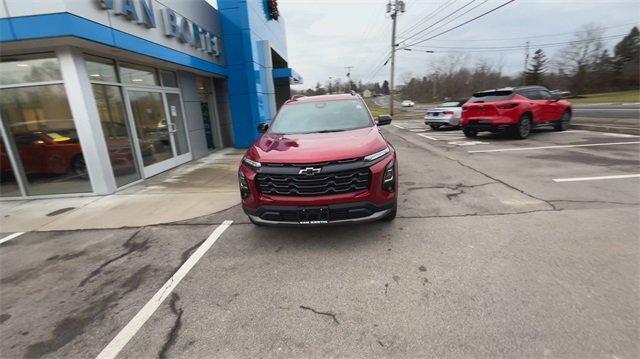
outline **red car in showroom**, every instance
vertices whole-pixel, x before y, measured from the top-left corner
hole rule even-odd
[[[480,131],[489,131],[494,133],[507,131],[516,138],[523,139],[529,136],[531,129],[537,126],[546,124],[551,125],[558,131],[563,131],[569,128],[572,112],[571,104],[556,93],[552,93],[542,86],[523,86],[521,87],[507,88],[476,92],[462,108],[462,118],[460,123],[466,137],[475,137]]]
[[[239,169],[239,183],[243,209],[253,223],[260,225],[304,225],[353,223],[379,220],[391,220],[396,217],[397,201],[397,163],[395,150],[379,132],[378,126],[389,125],[392,117],[383,115],[374,120],[362,98],[356,94],[348,94],[313,96],[295,96],[284,104],[271,124],[260,124],[257,130],[263,134],[246,152]]]

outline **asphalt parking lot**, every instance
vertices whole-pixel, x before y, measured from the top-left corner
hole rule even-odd
[[[382,130],[399,153],[400,199],[398,217],[394,222],[330,228],[265,228],[252,226],[237,206],[219,213],[173,224],[113,230],[28,232],[0,244],[0,320],[2,357],[15,358],[57,357],[78,358],[115,355],[124,358],[276,357],[342,356],[351,357],[639,357],[640,249],[640,137],[599,132],[536,130],[528,140],[514,140],[496,134],[466,140],[459,130],[430,131],[420,120],[405,120]]]

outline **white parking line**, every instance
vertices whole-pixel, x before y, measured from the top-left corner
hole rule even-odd
[[[583,181],[600,180],[615,179],[638,178],[640,177],[640,174],[633,174],[631,175],[615,175],[609,176],[589,177],[567,178],[557,179],[553,179],[554,182],[568,182]]]
[[[422,134],[423,133],[418,133],[417,135],[431,140],[438,141],[438,139],[433,137]]]
[[[10,235],[6,236],[1,239],[0,240],[0,244],[2,244],[11,240],[25,233],[26,232],[18,232]]]
[[[607,146],[621,145],[640,144],[640,141],[635,141],[631,142],[625,142],[603,143],[591,144],[569,145],[543,146],[539,147],[532,147],[510,148],[500,149],[482,150],[468,151],[468,153],[480,153],[499,152],[516,151],[539,150],[548,149],[565,148],[584,147]]]
[[[640,136],[629,134],[611,133],[602,133],[603,135],[613,137],[631,138],[633,138],[640,137]]]
[[[395,124],[392,124],[393,126],[400,129],[404,129],[405,127]]]
[[[134,317],[98,355],[97,359],[115,358],[118,354],[130,340],[153,314],[162,303],[186,275],[204,255],[222,234],[233,222],[228,220],[219,225],[204,242],[184,263],[174,274],[156,293]]]

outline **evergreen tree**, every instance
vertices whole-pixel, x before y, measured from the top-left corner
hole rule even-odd
[[[382,85],[381,90],[382,94],[387,95],[390,93],[389,88],[389,82],[386,80],[385,80]]]
[[[544,74],[547,70],[548,60],[542,49],[537,49],[534,54],[530,65],[525,73],[525,84],[530,85],[542,85],[544,82]]]
[[[614,48],[613,73],[614,82],[617,89],[631,89],[636,88],[640,85],[639,81],[640,73],[640,33],[637,27],[633,27],[628,35],[623,38]]]

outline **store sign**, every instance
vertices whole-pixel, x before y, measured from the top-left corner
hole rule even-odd
[[[178,39],[180,42],[185,43],[214,57],[220,56],[219,43],[218,37],[203,28],[197,24],[178,14],[170,8],[161,8],[162,21],[164,28],[164,34],[168,37]],[[116,15],[120,15],[130,21],[139,23],[149,29],[156,28],[156,22],[155,13],[153,7],[153,0],[98,0],[101,7],[106,10],[113,10]]]

